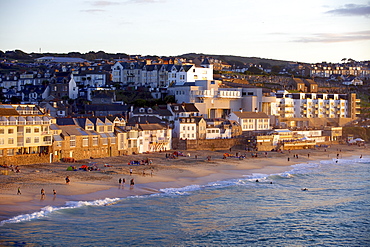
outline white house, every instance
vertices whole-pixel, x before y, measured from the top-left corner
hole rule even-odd
[[[229,114],[228,119],[236,121],[241,125],[242,131],[265,131],[270,130],[270,120],[269,116],[265,113],[261,112],[246,112],[241,111],[237,112],[233,112]]]

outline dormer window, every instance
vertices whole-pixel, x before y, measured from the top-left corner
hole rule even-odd
[[[154,111],[150,108],[148,108],[148,113],[152,113]]]
[[[145,109],[144,108],[140,108],[139,111],[140,113],[144,113],[145,111]]]
[[[174,106],[174,108],[177,112],[179,109],[179,107],[178,106]]]

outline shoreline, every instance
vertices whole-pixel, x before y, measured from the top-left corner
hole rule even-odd
[[[60,163],[25,165],[20,167],[21,172],[8,175],[0,175],[1,180],[0,205],[0,222],[19,215],[34,213],[47,206],[64,206],[67,201],[90,201],[108,198],[125,198],[131,196],[136,196],[160,193],[159,189],[172,188],[180,188],[192,185],[204,185],[210,182],[241,178],[258,173],[271,175],[291,170],[291,165],[333,159],[339,154],[339,158],[353,157],[363,155],[370,155],[370,151],[362,147],[342,145],[333,145],[326,150],[322,149],[313,149],[285,151],[283,153],[267,152],[267,157],[263,156],[265,152],[259,152],[259,158],[251,158],[251,152],[247,153],[247,157],[243,159],[229,157],[225,159],[222,158],[224,153],[230,151],[194,151],[184,152],[185,156],[181,156],[177,159],[165,159],[166,152],[102,158],[91,160],[86,160],[71,164],[78,167],[89,162],[95,162],[101,171],[65,171],[70,163]],[[127,161],[145,159],[147,158],[153,161],[153,165],[139,166],[127,165]],[[42,201],[40,191],[43,187],[46,192],[46,197]],[[118,178],[125,178],[126,182],[124,186],[118,184]],[[135,178],[135,186],[130,187],[129,182],[131,178]],[[70,184],[64,183],[65,176],[69,176],[71,180]],[[240,152],[244,154],[244,150],[233,149],[231,153]],[[52,193],[53,188],[58,192],[55,198]],[[17,187],[21,188],[21,195],[17,195]],[[129,168],[133,169],[133,176],[129,174]],[[294,154],[298,154],[298,158],[292,158]],[[210,161],[206,161],[208,156],[212,157]]]

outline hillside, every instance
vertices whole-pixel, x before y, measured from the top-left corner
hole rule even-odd
[[[254,57],[246,57],[230,55],[217,55],[207,54],[187,53],[189,54],[184,54],[179,56],[188,59],[194,59],[201,56],[208,57],[210,57],[221,60],[231,65],[240,66],[242,66],[249,63],[258,64],[265,65],[263,64],[268,64],[272,66],[285,66],[292,62],[291,61],[287,61],[271,59]]]
[[[74,52],[64,53],[31,53],[29,54],[19,50],[2,52],[0,49],[0,57],[3,58],[14,59],[25,62],[33,62],[35,58],[44,56],[67,57],[76,57],[85,59],[91,61],[95,59],[112,59],[129,58],[129,55],[125,53],[117,53],[115,54],[102,51],[95,52],[91,51],[87,53]],[[178,56],[188,59],[194,59],[201,56],[211,57],[222,61],[231,65],[239,66],[243,66],[250,63],[256,64],[260,64],[267,68],[271,66],[283,66],[288,65],[291,61],[287,61],[271,59],[254,57],[246,57],[230,55],[215,55],[198,53],[189,53]],[[147,57],[153,57],[151,56],[144,56]]]

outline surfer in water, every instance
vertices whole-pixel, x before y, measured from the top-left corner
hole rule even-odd
[[[308,191],[308,189],[307,188],[303,188],[300,190],[304,191]]]

